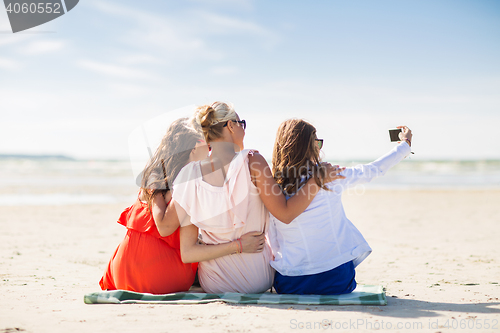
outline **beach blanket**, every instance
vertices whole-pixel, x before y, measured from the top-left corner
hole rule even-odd
[[[88,294],[83,297],[86,304],[120,304],[143,303],[166,304],[203,304],[213,302],[223,302],[235,304],[286,304],[309,305],[386,305],[387,303],[384,290],[382,286],[370,285],[359,285],[352,293],[340,295],[301,295],[279,294],[266,292],[261,294],[250,294],[232,293],[210,294],[199,292],[184,292],[158,295],[146,293],[140,293],[122,290],[102,291]]]

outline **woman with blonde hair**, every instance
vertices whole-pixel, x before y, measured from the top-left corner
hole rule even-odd
[[[341,200],[342,193],[348,187],[367,182],[384,174],[409,154],[412,135],[410,130],[404,126],[400,135],[401,143],[388,153],[374,162],[345,169],[341,174],[346,177],[331,182],[322,180],[322,175],[315,172],[321,161],[319,155],[324,141],[318,138],[314,126],[300,119],[291,119],[282,123],[277,131],[273,154],[273,175],[285,195],[292,200],[306,182],[319,177],[323,186],[306,210],[291,221],[272,214],[269,235],[274,256],[271,264],[276,270],[274,286],[278,293],[289,294],[340,294],[352,292],[356,288],[355,269],[371,252],[371,248],[358,230],[346,217]]]
[[[127,233],[110,260],[106,271],[99,284],[103,290],[113,290],[118,289],[159,294],[169,293],[188,290],[194,282],[197,265],[196,262],[186,264],[182,262],[180,254],[179,229],[178,224],[160,234],[157,227],[167,216],[166,209],[172,197],[172,183],[179,172],[187,163],[205,158],[208,154],[208,149],[201,133],[193,128],[186,118],[181,118],[171,124],[156,151],[145,168],[140,179],[141,188],[136,202],[122,213],[118,222],[127,228]],[[244,252],[254,252],[258,250],[261,240],[251,234],[242,236],[242,248]],[[220,251],[220,256],[232,253]]]
[[[274,272],[269,263],[272,259],[271,249],[262,235],[266,233],[269,219],[269,211],[283,220],[291,221],[307,207],[320,188],[314,180],[309,181],[295,197],[287,201],[272,176],[271,171],[264,157],[256,151],[244,149],[244,141],[246,121],[241,119],[230,104],[219,102],[197,108],[196,118],[202,129],[206,140],[211,148],[211,155],[203,160],[191,163],[182,169],[174,184],[173,202],[177,204],[168,206],[168,211],[175,209],[181,224],[181,255],[184,262],[199,262],[199,278],[201,286],[206,292],[215,293],[227,292],[258,293],[266,291],[273,284]],[[253,232],[262,239],[258,253],[241,253],[240,236],[246,232]],[[330,181],[342,177],[336,175],[335,168],[330,165],[324,165],[321,172],[329,174],[324,179]],[[224,246],[233,251],[233,255],[220,257],[217,252],[223,250]],[[219,245],[211,250],[209,245],[204,248],[198,242],[198,230],[201,234],[201,239],[205,244]],[[176,220],[170,223],[177,224]]]

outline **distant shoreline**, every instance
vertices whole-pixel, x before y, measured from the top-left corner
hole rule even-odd
[[[66,155],[40,155],[18,154],[0,154],[0,159],[30,159],[39,160],[46,159],[59,160],[76,161],[76,159],[68,156]]]
[[[111,162],[129,162],[130,158],[77,158],[61,154],[38,154],[40,155],[32,154],[0,154],[0,160],[11,159],[49,160],[73,161],[78,162],[90,161]],[[451,164],[455,163],[460,164],[469,164],[480,163],[493,164],[500,163],[500,159],[496,158],[484,158],[472,159],[468,158],[460,159],[406,159],[404,163],[416,164],[431,163],[442,164]],[[374,161],[376,159],[359,158],[345,159],[323,158],[323,161],[332,163],[345,165],[366,164]],[[271,164],[271,160],[266,159],[269,164]]]

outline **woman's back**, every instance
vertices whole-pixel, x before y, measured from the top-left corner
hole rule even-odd
[[[292,199],[286,200],[274,178],[267,162],[262,155],[244,149],[246,121],[240,119],[233,107],[225,103],[217,102],[197,108],[196,121],[202,128],[205,138],[211,149],[211,156],[203,162],[186,166],[175,181],[171,211],[176,211],[178,221],[166,220],[175,226],[181,220],[181,255],[184,262],[200,262],[200,282],[207,291],[215,292],[234,291],[248,293],[263,292],[272,285],[274,271],[270,266],[271,252],[264,236],[269,221],[268,210],[284,221],[292,221],[309,205],[319,189],[319,185],[311,179]],[[201,231],[202,240],[210,244],[219,244],[211,246],[203,246],[198,243],[198,227]],[[334,174],[329,181],[343,177],[335,174],[332,165],[326,167],[326,171]]]
[[[248,165],[248,156],[253,151],[245,150],[237,154],[230,164],[227,170],[226,180],[222,186],[214,186],[205,181],[203,176],[200,162],[189,163],[179,174],[174,185],[174,199],[186,212],[190,217],[188,222],[197,226],[200,230],[202,241],[207,244],[218,244],[225,243],[238,239],[244,234],[252,231],[265,232],[269,222],[269,215],[259,196],[259,191],[251,181]],[[259,253],[239,253],[201,262],[199,266],[199,277],[200,283],[204,290],[211,293],[231,292],[252,293],[265,292],[272,284],[274,272],[269,263],[272,258],[270,247],[266,244],[263,251]]]
[[[293,276],[317,274],[337,267],[346,262],[355,259],[356,265],[369,255],[371,249],[359,231],[347,218],[343,209],[341,198],[342,192],[340,187],[336,187],[334,182],[328,186],[333,191],[320,190],[307,209],[293,221],[289,224],[285,224],[271,216],[269,236],[275,259],[270,264],[283,275]]]
[[[382,176],[409,153],[410,148],[406,143],[402,143],[380,158],[371,163],[348,168],[341,172],[346,178],[325,184],[331,191],[321,189],[307,209],[289,224],[284,224],[274,217],[271,218],[269,237],[275,258],[270,264],[279,272],[284,275],[291,276],[308,275],[320,273],[336,267],[348,261],[353,261],[354,267],[358,265],[371,253],[371,249],[359,231],[348,219],[344,211],[341,199],[342,193],[349,187],[368,182],[377,177]]]

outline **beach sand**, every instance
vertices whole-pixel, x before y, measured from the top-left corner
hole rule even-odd
[[[98,283],[113,252],[125,233],[124,228],[115,222],[127,203],[49,206],[0,207],[0,279],[2,294],[0,305],[0,332],[176,332],[180,331],[227,332],[366,331],[374,329],[397,331],[442,332],[469,331],[500,332],[500,206],[500,190],[435,190],[431,191],[409,190],[367,190],[363,193],[346,192],[343,199],[347,215],[363,234],[373,249],[373,253],[357,268],[357,282],[363,284],[382,284],[386,289],[388,306],[316,306],[270,305],[247,306],[218,303],[203,305],[86,305],[83,301],[83,294],[100,290]]]

